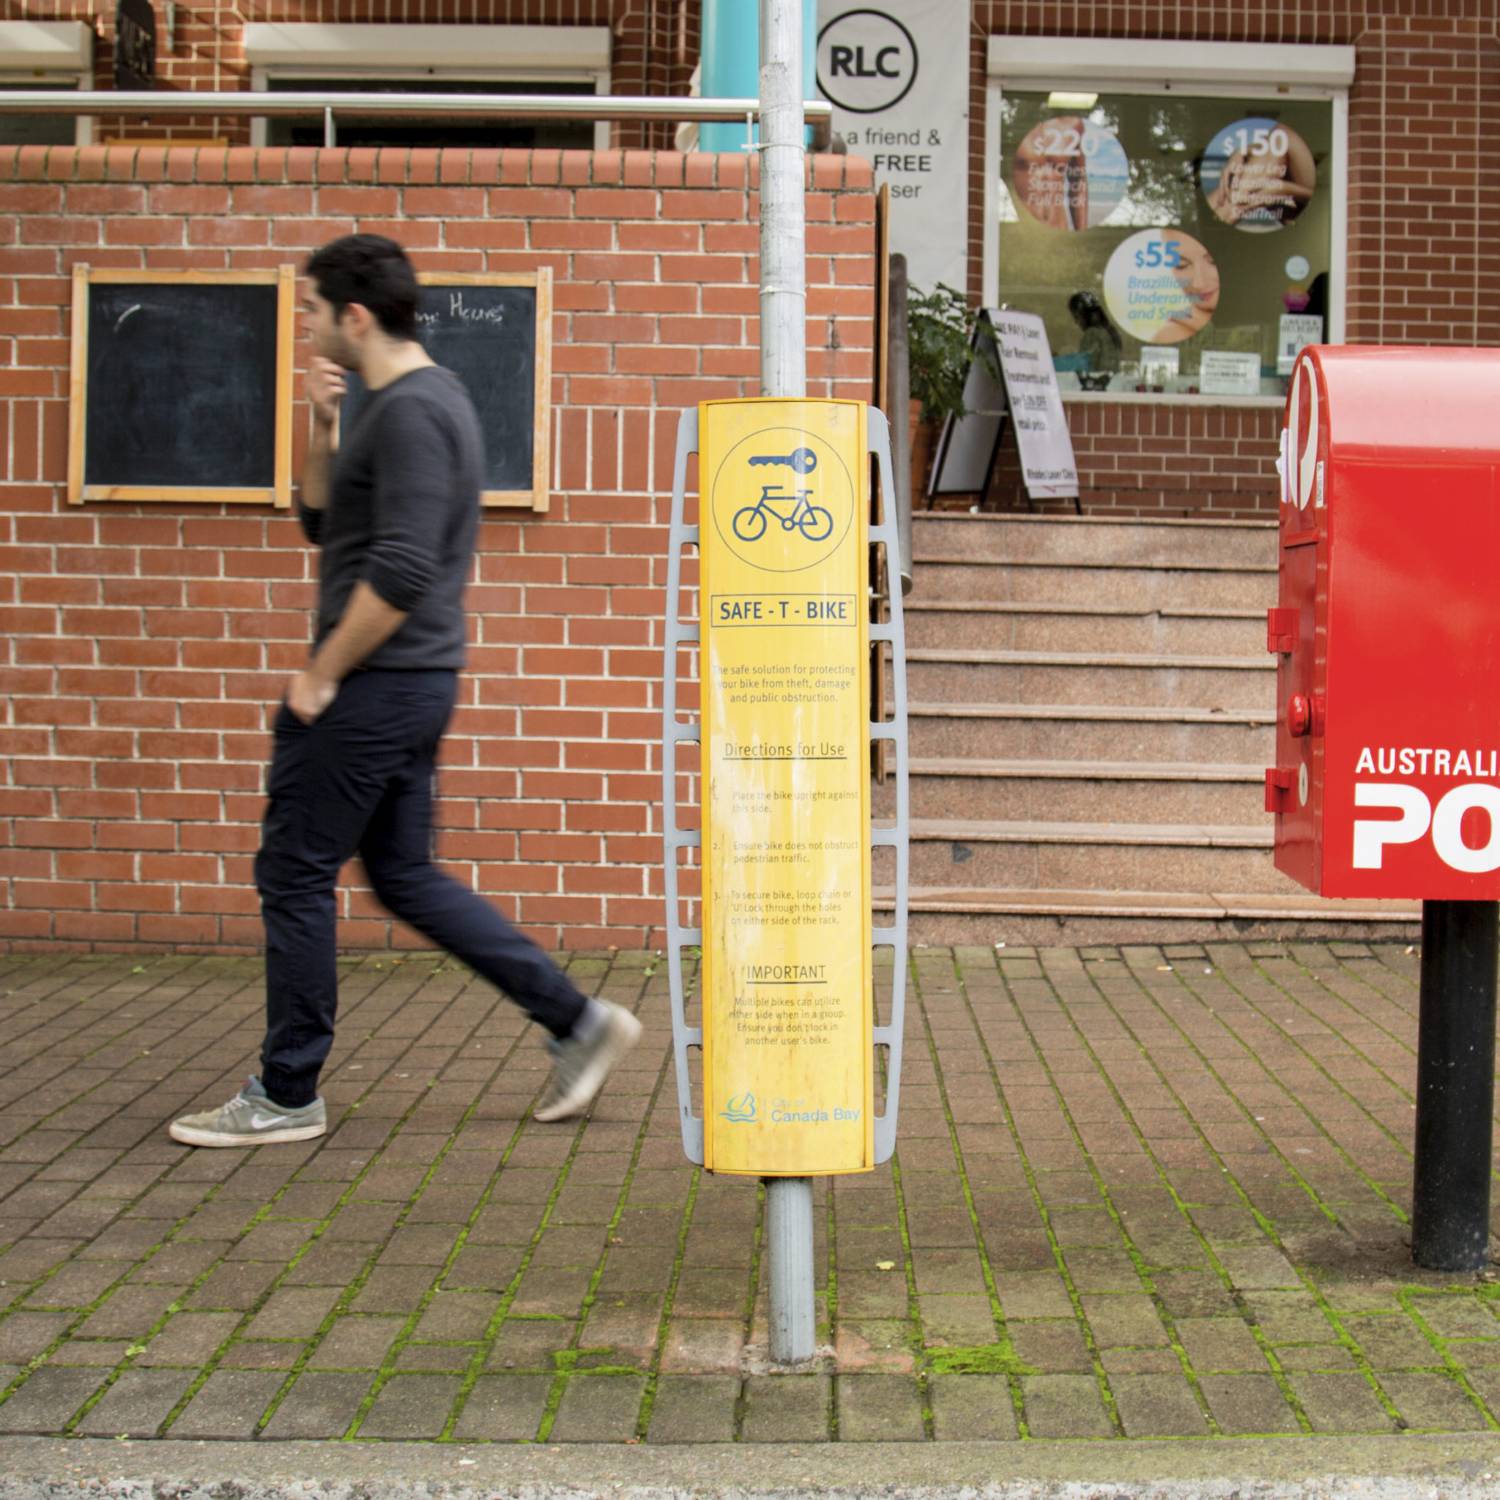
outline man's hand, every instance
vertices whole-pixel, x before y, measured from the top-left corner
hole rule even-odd
[[[286,694],[286,703],[291,712],[304,724],[312,724],[322,715],[335,699],[339,689],[338,682],[321,676],[311,671],[302,671],[291,678]]]
[[[346,375],[343,369],[331,360],[316,355],[311,358],[305,381],[306,394],[312,406],[316,420],[325,427],[331,428],[337,419],[340,406],[347,389]]]

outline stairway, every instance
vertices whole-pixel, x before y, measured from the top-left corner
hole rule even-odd
[[[914,588],[906,603],[911,770],[911,940],[915,943],[1184,942],[1251,937],[1416,937],[1418,903],[1324,901],[1274,870],[1271,817],[1263,811],[1263,773],[1274,757],[1275,659],[1265,649],[1265,614],[1276,593],[1275,527],[1272,523],[926,514],[914,518]],[[876,788],[876,817],[894,812],[893,786]]]

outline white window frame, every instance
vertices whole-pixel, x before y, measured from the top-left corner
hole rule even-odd
[[[597,95],[610,92],[610,28],[527,25],[344,23],[248,23],[245,28],[245,49],[254,91],[267,92],[271,82],[309,78],[393,81],[445,78],[455,81],[589,83]],[[251,145],[265,147],[269,128],[265,116],[252,119]],[[594,124],[594,149],[608,149],[611,138],[610,122],[600,121]]]
[[[983,295],[987,304],[999,296],[1000,105],[1005,88],[1024,91],[1062,90],[1131,95],[1328,100],[1332,105],[1329,342],[1340,343],[1345,339],[1348,247],[1348,92],[1355,74],[1355,48],[1346,46],[990,35],[987,46],[983,255]],[[1281,396],[1208,397],[1184,394],[1067,391],[1062,398],[1068,402],[1263,406],[1281,408]]]
[[[0,89],[17,87],[77,90],[92,88],[94,31],[82,21],[0,21]],[[94,141],[94,117],[77,116],[74,122],[74,145],[89,145]]]

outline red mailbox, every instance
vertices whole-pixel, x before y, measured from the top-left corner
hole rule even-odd
[[[1266,774],[1266,807],[1276,815],[1275,863],[1284,872],[1322,896],[1482,901],[1500,898],[1500,371],[1500,350],[1316,347],[1303,351],[1293,373],[1280,448],[1279,603],[1268,615],[1268,648],[1278,655],[1276,763]]]

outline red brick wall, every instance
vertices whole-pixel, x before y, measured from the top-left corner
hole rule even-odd
[[[439,856],[550,945],[640,945],[660,922],[659,685],[668,498],[677,413],[699,399],[756,393],[758,372],[757,205],[743,158],[634,153],[25,149],[0,153],[0,680],[6,755],[0,763],[0,943],[253,948],[260,936],[250,865],[258,834],[269,706],[306,654],[315,557],[288,514],[244,506],[65,504],[69,272],[74,263],[153,269],[259,267],[295,260],[333,235],[362,228],[396,233],[425,270],[554,269],[553,501],[550,514],[487,513],[471,597],[471,664],[445,760]],[[814,157],[808,205],[809,395],[869,396],[874,200],[862,161]],[[351,894],[340,935],[350,946],[408,942],[363,893]]]

